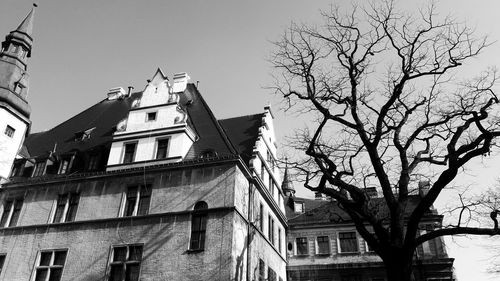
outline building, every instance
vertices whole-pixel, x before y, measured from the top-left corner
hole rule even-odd
[[[287,228],[283,192],[280,187],[281,178],[276,162],[277,149],[271,109],[267,107],[259,114],[218,120],[186,73],[175,74],[170,81],[160,68],[151,77],[142,91],[134,92],[118,87],[110,89],[100,102],[45,132],[30,133],[27,62],[31,54],[34,11],[33,8],[19,26],[6,37],[0,53],[0,158],[2,162],[0,169],[0,280],[51,280],[110,280],[286,280],[285,228]]]
[[[299,198],[294,196],[295,191],[285,171],[284,180],[282,187],[287,197],[286,210],[289,228],[287,239],[288,264],[287,269],[288,281],[332,281],[386,281],[384,266],[380,258],[369,247],[355,228],[354,223],[335,201],[328,199],[321,194],[316,194],[316,199]],[[418,247],[415,256],[414,275],[417,281],[453,281],[453,258],[449,258],[446,252],[443,240],[439,237],[423,244]],[[442,222],[442,216],[433,208],[422,221],[421,232],[440,226]],[[420,195],[411,195],[408,210],[412,210],[420,198]],[[374,188],[370,190],[373,200],[384,200],[377,197],[377,192]]]

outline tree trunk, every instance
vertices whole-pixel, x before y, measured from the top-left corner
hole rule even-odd
[[[386,271],[388,281],[415,281],[412,270],[412,256],[405,253],[394,253],[390,255],[387,259],[384,259],[384,263]]]

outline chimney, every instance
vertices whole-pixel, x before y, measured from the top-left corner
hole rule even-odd
[[[121,87],[117,87],[113,88],[112,87],[109,91],[108,89],[107,98],[109,100],[114,100],[122,98],[126,96],[126,94],[125,90]]]
[[[430,181],[428,180],[420,180],[418,184],[418,188],[420,197],[422,197],[426,196],[430,188]]]

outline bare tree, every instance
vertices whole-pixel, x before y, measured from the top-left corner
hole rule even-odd
[[[464,215],[473,205],[462,201],[456,223],[419,235],[419,223],[442,192],[471,160],[488,155],[500,133],[498,99],[492,88],[497,79],[495,69],[489,69],[475,78],[458,83],[455,76],[468,60],[477,56],[489,45],[487,37],[476,37],[474,30],[450,17],[437,17],[436,8],[432,3],[413,14],[401,12],[391,0],[386,0],[361,7],[355,6],[345,15],[336,7],[322,13],[324,24],[317,26],[292,24],[275,46],[272,62],[277,70],[275,91],[284,98],[288,108],[314,117],[316,121],[311,127],[298,132],[292,142],[292,146],[305,152],[306,157],[296,161],[295,166],[304,176],[306,189],[326,194],[337,200],[354,222],[358,231],[384,262],[389,281],[411,280],[414,252],[417,246],[436,237],[461,234],[498,235],[497,209],[490,211],[491,226],[466,224]],[[409,197],[415,192],[419,181],[426,179],[432,183],[429,190],[414,209],[408,210]],[[383,195],[383,206],[374,203],[364,190],[369,186],[375,186]],[[382,216],[381,207],[389,213]]]

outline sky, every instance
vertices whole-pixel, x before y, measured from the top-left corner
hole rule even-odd
[[[292,134],[294,129],[306,126],[304,118],[282,111],[279,97],[275,96],[266,86],[272,85],[270,55],[273,49],[272,41],[277,41],[291,21],[313,24],[319,22],[319,10],[327,10],[333,3],[342,7],[349,6],[352,1],[295,0],[251,1],[229,0],[168,0],[105,0],[74,1],[70,0],[39,0],[35,18],[34,45],[28,71],[31,76],[28,100],[31,107],[32,132],[47,130],[105,98],[108,89],[120,86],[126,88],[132,85],[137,91],[141,91],[159,66],[170,78],[177,72],[188,72],[192,83],[198,83],[201,92],[218,119],[262,112],[264,106],[271,104],[275,114],[278,139],[283,146],[284,137]],[[443,0],[438,2],[439,13],[445,15],[450,14],[476,28],[478,34],[487,34],[492,42],[500,40],[500,23],[498,19],[500,0]],[[492,251],[488,247],[495,239],[478,239],[472,240],[460,238],[448,243],[450,257],[455,257],[458,281],[498,280],[499,276],[485,274]],[[0,36],[5,35],[16,27],[28,12],[33,2],[21,0],[0,0]],[[485,186],[493,184],[498,176],[495,168],[498,157],[476,167],[467,178],[470,183]],[[477,73],[489,66],[500,65],[500,43],[495,43],[467,67],[467,73]],[[402,0],[400,5],[413,9],[425,1]],[[299,195],[309,197],[313,196],[296,185]]]

